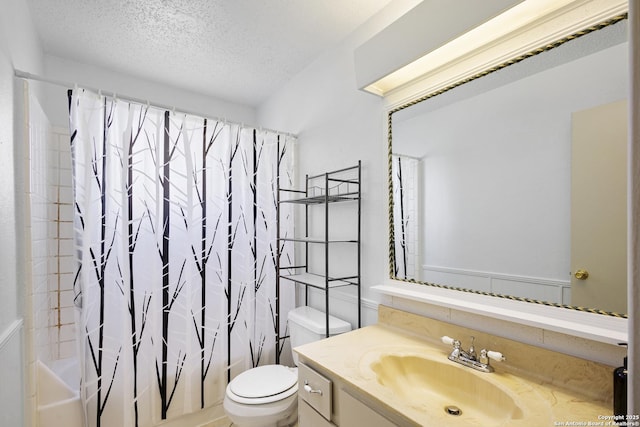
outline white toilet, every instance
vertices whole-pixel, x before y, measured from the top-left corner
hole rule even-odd
[[[240,374],[229,383],[226,389],[226,394],[223,404],[224,410],[234,426],[243,427],[280,427],[293,425],[297,419],[297,400],[298,380],[297,369],[279,365],[265,365],[248,370]],[[325,313],[307,306],[295,308],[288,313],[291,348],[325,338]],[[331,336],[351,331],[351,324],[330,315],[329,320],[329,332]],[[297,354],[293,353],[293,359],[296,366],[298,362]]]

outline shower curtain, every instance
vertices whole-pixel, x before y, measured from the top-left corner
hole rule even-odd
[[[88,426],[149,426],[219,403],[223,398],[228,379],[251,367],[275,361],[275,351],[282,351],[284,342],[276,342],[276,321],[285,332],[286,316],[276,319],[275,303],[277,178],[285,188],[293,185],[294,137],[118,100],[80,89],[70,93],[70,126],[73,167],[76,249],[79,262],[75,286],[82,380],[81,390]],[[283,314],[294,304],[293,289],[284,287],[279,297]],[[292,234],[294,212],[283,210],[281,233]],[[293,249],[286,246],[284,256],[293,258]]]
[[[394,242],[393,248],[394,254],[393,274],[399,278],[420,280],[421,267],[420,262],[419,231],[419,211],[418,200],[420,165],[420,160],[408,156],[393,154],[392,159],[393,218]]]

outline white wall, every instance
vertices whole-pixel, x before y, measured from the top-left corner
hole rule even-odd
[[[20,67],[37,72],[41,72],[42,54],[25,1],[0,0],[0,222],[0,304],[0,376],[2,383],[0,390],[0,425],[19,426],[25,421],[23,412],[24,396],[23,366],[24,350],[23,310],[25,277],[24,204],[23,200],[24,188],[22,137],[20,123],[21,91],[14,90],[13,67]]]
[[[7,52],[3,49],[0,53],[0,183],[0,240],[2,244],[0,248],[0,292],[0,376],[3,380],[3,385],[0,391],[0,423],[4,425],[21,425],[22,421],[22,362],[22,337],[23,339],[21,300],[19,296],[17,258],[15,195],[14,189],[15,185],[13,176],[14,170],[13,161],[14,157],[13,144],[13,84],[11,63]]]
[[[419,2],[415,0],[403,0],[393,2],[338,45],[322,55],[261,106],[258,110],[258,120],[260,125],[298,134],[299,159],[298,168],[300,177],[304,179],[304,174],[316,174],[356,164],[358,160],[362,160],[362,271],[363,297],[367,300],[377,300],[378,296],[368,291],[370,287],[381,283],[388,274],[387,247],[387,167],[385,155],[385,111],[382,99],[357,90],[353,55],[356,48]],[[332,299],[331,312],[355,324],[355,309],[352,297]],[[364,324],[376,323],[375,304],[365,304]],[[340,295],[342,291],[334,290],[331,295]],[[319,302],[319,309],[325,305]],[[304,189],[304,181],[299,183]]]

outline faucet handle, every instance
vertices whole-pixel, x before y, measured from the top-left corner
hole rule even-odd
[[[474,345],[475,337],[473,336],[471,336],[471,343],[468,352],[469,356],[474,359],[476,358],[476,354]]]
[[[487,356],[492,359],[496,361],[505,361],[506,359],[502,354],[502,353],[494,351],[487,351]]]
[[[494,351],[488,351],[484,349],[481,352],[481,357],[487,357],[496,361],[505,361],[506,359],[502,354],[502,353]]]
[[[444,344],[450,345],[454,345],[454,344],[456,340],[448,336],[442,336],[441,339]]]

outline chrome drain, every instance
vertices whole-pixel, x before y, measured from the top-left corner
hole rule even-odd
[[[459,407],[452,405],[450,405],[445,407],[445,412],[450,415],[455,416],[460,416],[462,413],[461,409]]]

